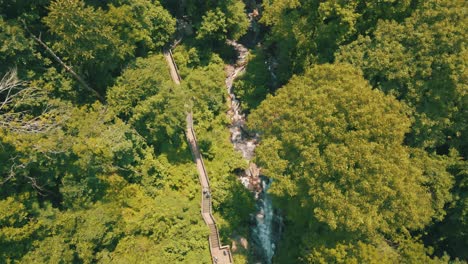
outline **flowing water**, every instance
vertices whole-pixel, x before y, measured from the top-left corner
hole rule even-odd
[[[271,184],[271,180],[266,177],[260,175],[260,169],[250,161],[249,168],[238,176],[243,185],[247,188],[252,191],[257,202],[257,212],[255,216],[255,224],[252,229],[251,236],[254,243],[254,255],[256,263],[263,263],[270,264],[275,251],[275,243],[279,235],[279,228],[273,228],[281,226],[281,218],[275,215],[271,199],[267,192]],[[251,161],[254,156],[255,148],[258,140],[258,136],[247,133],[244,127],[245,125],[246,117],[241,108],[240,102],[236,97],[233,87],[233,83],[236,77],[245,70],[248,53],[248,49],[242,45],[234,41],[226,42],[237,51],[238,55],[235,65],[229,65],[226,70],[228,74],[226,80],[226,84],[231,106],[228,113],[231,118],[231,124],[229,128],[231,133],[231,141],[235,149],[242,153],[243,156],[246,160]]]
[[[267,192],[271,184],[271,181],[267,179],[262,179],[262,186],[264,193],[259,200],[259,207],[260,211],[256,214],[256,221],[257,225],[252,231],[254,239],[256,239],[256,242],[260,244],[262,249],[262,257],[266,263],[270,263],[274,253],[275,247],[273,231],[273,227],[274,213],[271,198],[266,192]]]

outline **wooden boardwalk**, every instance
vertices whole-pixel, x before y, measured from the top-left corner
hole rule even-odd
[[[187,124],[186,135],[193,157],[194,161],[196,164],[200,183],[202,188],[201,201],[201,213],[204,221],[208,227],[210,232],[208,239],[211,256],[214,264],[229,264],[233,263],[233,260],[229,246],[222,246],[220,241],[218,229],[214,218],[212,214],[212,201],[208,175],[206,171],[202,156],[198,146],[195,132],[193,128],[193,118],[192,113],[188,113],[186,120]],[[173,58],[170,50],[163,53],[170,68],[170,73],[171,77],[176,84],[180,84],[181,80],[177,67]]]

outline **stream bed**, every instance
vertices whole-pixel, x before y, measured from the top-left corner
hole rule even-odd
[[[244,158],[249,161],[249,167],[243,172],[237,175],[242,184],[252,192],[256,201],[256,210],[255,214],[252,218],[252,222],[250,239],[252,243],[252,253],[254,259],[254,263],[261,263],[270,264],[275,251],[276,245],[281,232],[282,220],[280,216],[274,210],[271,198],[267,192],[273,180],[261,175],[261,170],[251,161],[254,157],[256,147],[258,140],[258,135],[254,135],[247,133],[245,128],[246,116],[242,111],[240,102],[236,97],[233,87],[234,80],[245,70],[249,52],[245,46],[234,41],[227,40],[227,44],[233,47],[238,54],[237,59],[234,65],[228,65],[226,69],[227,75],[226,82],[227,92],[229,96],[230,106],[228,113],[231,119],[231,124],[229,128],[231,135],[231,141],[235,149],[240,152]]]

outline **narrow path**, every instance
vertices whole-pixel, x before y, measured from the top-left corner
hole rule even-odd
[[[174,59],[173,59],[171,50],[169,49],[170,50],[166,51],[163,53],[166,60],[170,69],[170,73],[171,77],[174,82],[175,83],[179,85],[182,80],[180,75],[176,64],[175,63]]]
[[[212,214],[212,207],[211,194],[208,177],[202,157],[198,146],[195,132],[193,128],[193,118],[192,113],[188,113],[186,118],[187,126],[186,134],[194,160],[196,164],[200,183],[202,188],[201,213],[204,221],[209,228],[210,234],[208,239],[213,263],[216,264],[229,264],[233,263],[233,260],[229,246],[221,246],[218,229],[217,228],[216,223]],[[163,53],[169,66],[171,78],[173,79],[174,83],[178,84],[182,81],[170,50]]]

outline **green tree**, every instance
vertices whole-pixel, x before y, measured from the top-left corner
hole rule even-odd
[[[37,19],[41,15],[43,15],[44,10],[46,6],[51,0],[40,0],[36,1],[20,0],[0,0],[0,14],[8,19],[16,18],[20,17],[25,18],[32,18]]]
[[[372,244],[367,244],[361,241],[353,242],[349,244],[338,244],[333,248],[322,247],[317,250],[313,250],[313,252],[307,256],[307,263],[314,263],[372,263],[376,264],[381,263],[429,263],[433,264],[442,263],[447,263],[449,259],[447,256],[440,258],[431,258],[426,255],[430,251],[425,249],[422,244],[407,240],[407,241],[400,241],[400,247],[397,252],[389,245],[383,241],[374,245]]]
[[[108,20],[114,28],[121,36],[120,38],[127,43],[135,43],[139,47],[146,50],[154,50],[163,46],[171,40],[172,35],[175,31],[175,26],[176,22],[169,12],[162,7],[158,1],[142,0],[136,1],[120,0],[118,1],[112,1],[116,4],[110,4],[107,14]]]
[[[49,29],[49,32],[56,37],[53,42],[52,48],[58,53],[63,55],[64,59],[80,69],[89,78],[102,86],[107,84],[110,79],[110,73],[116,70],[120,64],[126,59],[132,56],[135,48],[134,43],[128,42],[119,38],[119,34],[110,23],[105,11],[88,6],[81,0],[72,0],[70,1],[58,0],[52,2],[48,8],[49,14],[42,19]]]
[[[231,147],[227,128],[223,64],[219,56],[206,49],[202,55],[195,49],[189,49],[189,62],[185,68],[186,82],[180,86],[173,86],[164,57],[153,53],[170,41],[175,29],[175,19],[155,0],[116,0],[110,1],[78,0],[0,1],[0,59],[6,63],[0,66],[0,74],[10,71],[0,83],[0,262],[49,263],[121,263],[134,262],[209,263],[208,230],[200,215],[198,177],[184,136],[186,112],[192,108],[199,121],[195,125],[201,140],[217,197],[214,206],[219,213],[221,235],[224,241],[234,232],[247,236],[249,215],[253,207],[252,198],[234,176],[233,171],[247,165]],[[241,0],[223,2],[201,1],[198,28],[204,13],[219,9],[224,21],[220,39],[241,37],[247,29],[248,23]],[[90,103],[85,94],[74,88],[74,81],[53,65],[52,61],[36,48],[26,33],[28,29],[43,41],[92,86],[107,93],[108,104]],[[17,65],[22,82],[13,67]],[[136,55],[141,57],[126,65]],[[17,21],[26,22],[26,28]]]
[[[133,64],[129,65],[117,80],[115,85],[110,89],[107,95],[107,99],[109,107],[113,112],[124,120],[128,120],[134,113],[134,109],[139,103],[156,94],[161,90],[170,89],[174,86],[172,83],[164,57],[161,54],[149,56],[148,58],[138,58]]]
[[[300,0],[275,0],[263,2],[264,11],[260,21],[266,25],[272,27],[268,39],[268,43],[279,62],[279,66],[276,73],[281,83],[285,83],[293,73],[302,73],[309,65],[317,63],[330,62],[334,61],[334,53],[340,46],[354,39],[357,34],[371,33],[378,19],[391,19],[400,20],[409,14],[414,8],[411,0],[397,1],[392,0],[384,1],[368,1],[362,0],[344,1],[340,0],[326,1]]]
[[[232,0],[228,1],[224,1],[225,7],[228,36],[229,39],[237,40],[244,35],[247,31],[249,27],[249,21],[246,14],[245,5],[243,1],[237,0]]]
[[[174,85],[170,79],[167,66],[164,58],[160,55],[153,55],[144,59],[138,59],[135,64],[128,68],[117,81],[116,85],[110,89],[108,95],[109,105],[112,111],[126,120],[151,144],[159,151],[171,149],[176,151],[183,140],[183,133],[185,126],[185,119],[186,109],[184,105],[186,96],[182,92],[180,87]]]
[[[248,111],[257,107],[266,97],[271,92],[272,88],[275,84],[268,69],[268,65],[264,62],[268,59],[266,52],[260,48],[254,50],[249,53],[249,60],[244,73],[235,80],[233,86],[236,96],[242,103],[242,107],[244,111]]]
[[[12,20],[11,21],[5,20],[0,16],[0,60],[2,61],[2,65],[0,65],[0,74],[4,74],[12,67],[26,67],[34,58],[32,53],[31,45],[31,41],[27,39],[27,38],[23,30],[19,25],[19,24]]]
[[[32,242],[41,224],[37,220],[27,209],[21,201],[27,197],[16,197],[10,196],[3,200],[0,200],[0,247],[1,245],[0,255],[1,259],[8,262],[17,259],[25,253]]]
[[[224,13],[218,8],[213,11],[209,10],[204,16],[201,25],[197,33],[197,39],[205,39],[213,41],[226,39],[227,27],[226,18]]]
[[[221,113],[225,108],[224,83],[223,62],[218,55],[212,55],[207,66],[192,68],[190,74],[185,78],[186,88],[192,97],[194,107],[207,113],[211,113],[215,116]]]
[[[438,255],[443,255],[445,251],[453,258],[457,257],[465,261],[468,259],[468,255],[465,249],[468,247],[468,189],[468,162],[459,158],[457,153],[450,153],[454,158],[449,167],[449,171],[455,176],[455,183],[452,190],[453,199],[446,206],[447,214],[444,219],[435,223],[428,229],[428,233],[424,238],[426,243],[434,247]]]
[[[192,32],[192,28],[196,29],[196,34],[198,39],[210,40],[214,42],[226,39],[227,38],[236,40],[243,36],[247,31],[249,26],[249,21],[245,9],[245,3],[241,0],[214,1],[210,0],[206,1],[194,0],[161,0],[162,4],[174,14],[182,20],[188,23],[189,28],[188,32]]]
[[[443,154],[447,154],[449,147],[454,147],[460,150],[462,155],[466,156],[467,112],[467,92],[465,67],[467,30],[463,27],[467,22],[467,18],[462,14],[466,8],[464,1],[425,1],[413,15],[400,24],[394,21],[380,21],[372,37],[366,36],[359,37],[355,42],[343,47],[337,55],[339,61],[351,63],[362,70],[365,76],[373,86],[387,93],[393,94],[412,108],[415,120],[411,133],[408,137],[408,142],[412,145],[438,151]]]
[[[452,184],[450,175],[443,169],[445,163],[424,156],[425,161],[413,152],[418,152],[403,145],[404,136],[409,130],[411,122],[407,115],[407,107],[392,97],[372,89],[362,76],[361,72],[346,64],[319,65],[306,72],[305,76],[293,77],[287,85],[279,89],[275,96],[270,96],[250,115],[249,126],[261,131],[262,141],[257,150],[257,162],[274,181],[270,190],[294,227],[303,229],[298,234],[306,233],[299,241],[304,241],[299,247],[306,251],[311,249],[318,250],[321,243],[335,243],[342,240],[349,241],[360,239],[371,241],[374,245],[384,238],[395,243],[399,241],[413,230],[419,230],[443,214],[443,206],[450,197],[448,191]],[[320,242],[311,242],[309,238],[318,236]]]

